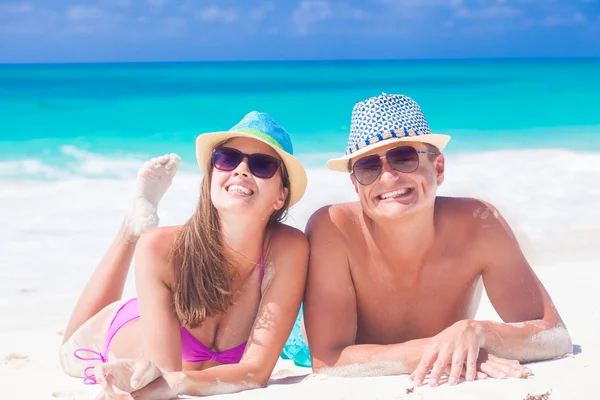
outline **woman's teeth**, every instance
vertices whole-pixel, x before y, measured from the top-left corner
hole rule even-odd
[[[228,190],[230,192],[234,192],[241,193],[247,195],[251,195],[253,192],[249,189],[239,185],[231,185]]]

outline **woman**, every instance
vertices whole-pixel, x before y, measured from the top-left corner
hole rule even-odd
[[[179,394],[200,395],[230,392],[265,386],[295,321],[303,295],[308,259],[308,241],[302,232],[281,223],[289,207],[299,201],[305,190],[307,179],[303,167],[294,156],[288,133],[267,114],[252,112],[228,132],[201,134],[196,141],[198,162],[203,174],[198,207],[190,219],[182,226],[154,228],[157,224],[156,207],[169,186],[180,162],[176,155],[163,156],[146,163],[139,172],[138,192],[132,213],[125,221],[117,237],[85,288],[72,315],[65,333],[61,354],[63,369],[70,375],[85,377],[86,383],[101,383],[107,398],[131,398],[148,399],[169,399]],[[120,301],[129,266],[135,250],[137,300]]]

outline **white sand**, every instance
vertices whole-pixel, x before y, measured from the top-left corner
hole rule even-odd
[[[407,395],[405,389],[413,387],[407,376],[364,378],[338,378],[310,375],[310,370],[295,367],[290,362],[282,360],[278,365],[268,387],[214,398],[253,399],[279,399],[285,396],[296,398],[358,399],[449,399],[523,399],[528,393],[539,394],[552,390],[551,399],[569,399],[596,398],[596,380],[600,373],[600,364],[596,360],[600,355],[598,340],[600,308],[596,288],[600,278],[600,262],[582,262],[576,263],[549,265],[537,268],[537,273],[550,292],[570,331],[578,354],[559,360],[530,364],[535,376],[528,379],[489,380],[460,384],[453,387],[442,385],[436,388],[422,387]],[[60,369],[57,353],[61,338],[60,333],[75,299],[74,297],[37,298],[24,292],[21,296],[0,302],[0,385],[3,399],[89,399],[99,392],[98,386],[86,386],[80,380],[66,376]],[[485,297],[478,312],[478,318],[500,320]]]
[[[523,399],[528,393],[539,394],[552,390],[552,399],[600,398],[594,391],[600,372],[600,365],[596,360],[600,355],[600,316],[598,287],[600,283],[600,159],[599,154],[554,150],[540,151],[481,153],[448,157],[446,181],[440,190],[441,195],[474,196],[493,202],[509,221],[535,270],[548,290],[569,329],[578,354],[561,360],[532,364],[535,375],[527,380],[489,380],[434,388],[422,387],[407,395],[411,383],[406,376],[367,378],[327,378],[315,376],[284,361],[279,364],[269,387],[216,398],[246,399],[250,398],[273,399],[289,396],[294,398],[361,399],[435,398],[446,399]],[[77,297],[130,208],[135,188],[135,175],[142,161],[107,160],[83,153],[77,176],[58,174],[56,181],[0,180],[0,377],[0,399],[92,399],[99,390],[98,386],[89,386],[62,373],[57,355],[61,334]],[[347,177],[320,169],[309,169],[310,183],[304,198],[292,211],[289,223],[302,229],[311,213],[323,204],[356,199]],[[193,160],[183,160],[188,163],[178,174],[159,207],[160,225],[181,224],[193,212],[198,193],[199,178]],[[484,297],[478,313],[478,319],[500,320]],[[130,279],[125,296],[132,296],[135,292]],[[514,166],[521,168],[514,174]]]

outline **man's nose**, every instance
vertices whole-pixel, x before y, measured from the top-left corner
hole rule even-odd
[[[380,179],[381,182],[385,182],[396,179],[397,171],[392,168],[391,167],[388,162],[385,156],[382,160],[382,167]]]

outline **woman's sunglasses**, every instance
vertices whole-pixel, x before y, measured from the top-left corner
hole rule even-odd
[[[397,171],[405,173],[415,172],[419,165],[419,154],[429,154],[433,155],[438,153],[426,151],[420,151],[410,146],[401,146],[388,150],[384,156],[375,154],[362,158],[355,162],[352,169],[352,173],[361,185],[368,185],[374,182],[381,173],[383,165],[382,159],[385,157],[391,168]]]
[[[281,160],[268,155],[259,153],[249,154],[242,153],[236,149],[223,147],[213,149],[212,154],[212,163],[215,168],[224,171],[232,171],[241,163],[244,158],[248,159],[248,167],[251,173],[255,176],[262,179],[268,179],[274,176],[281,164]]]

